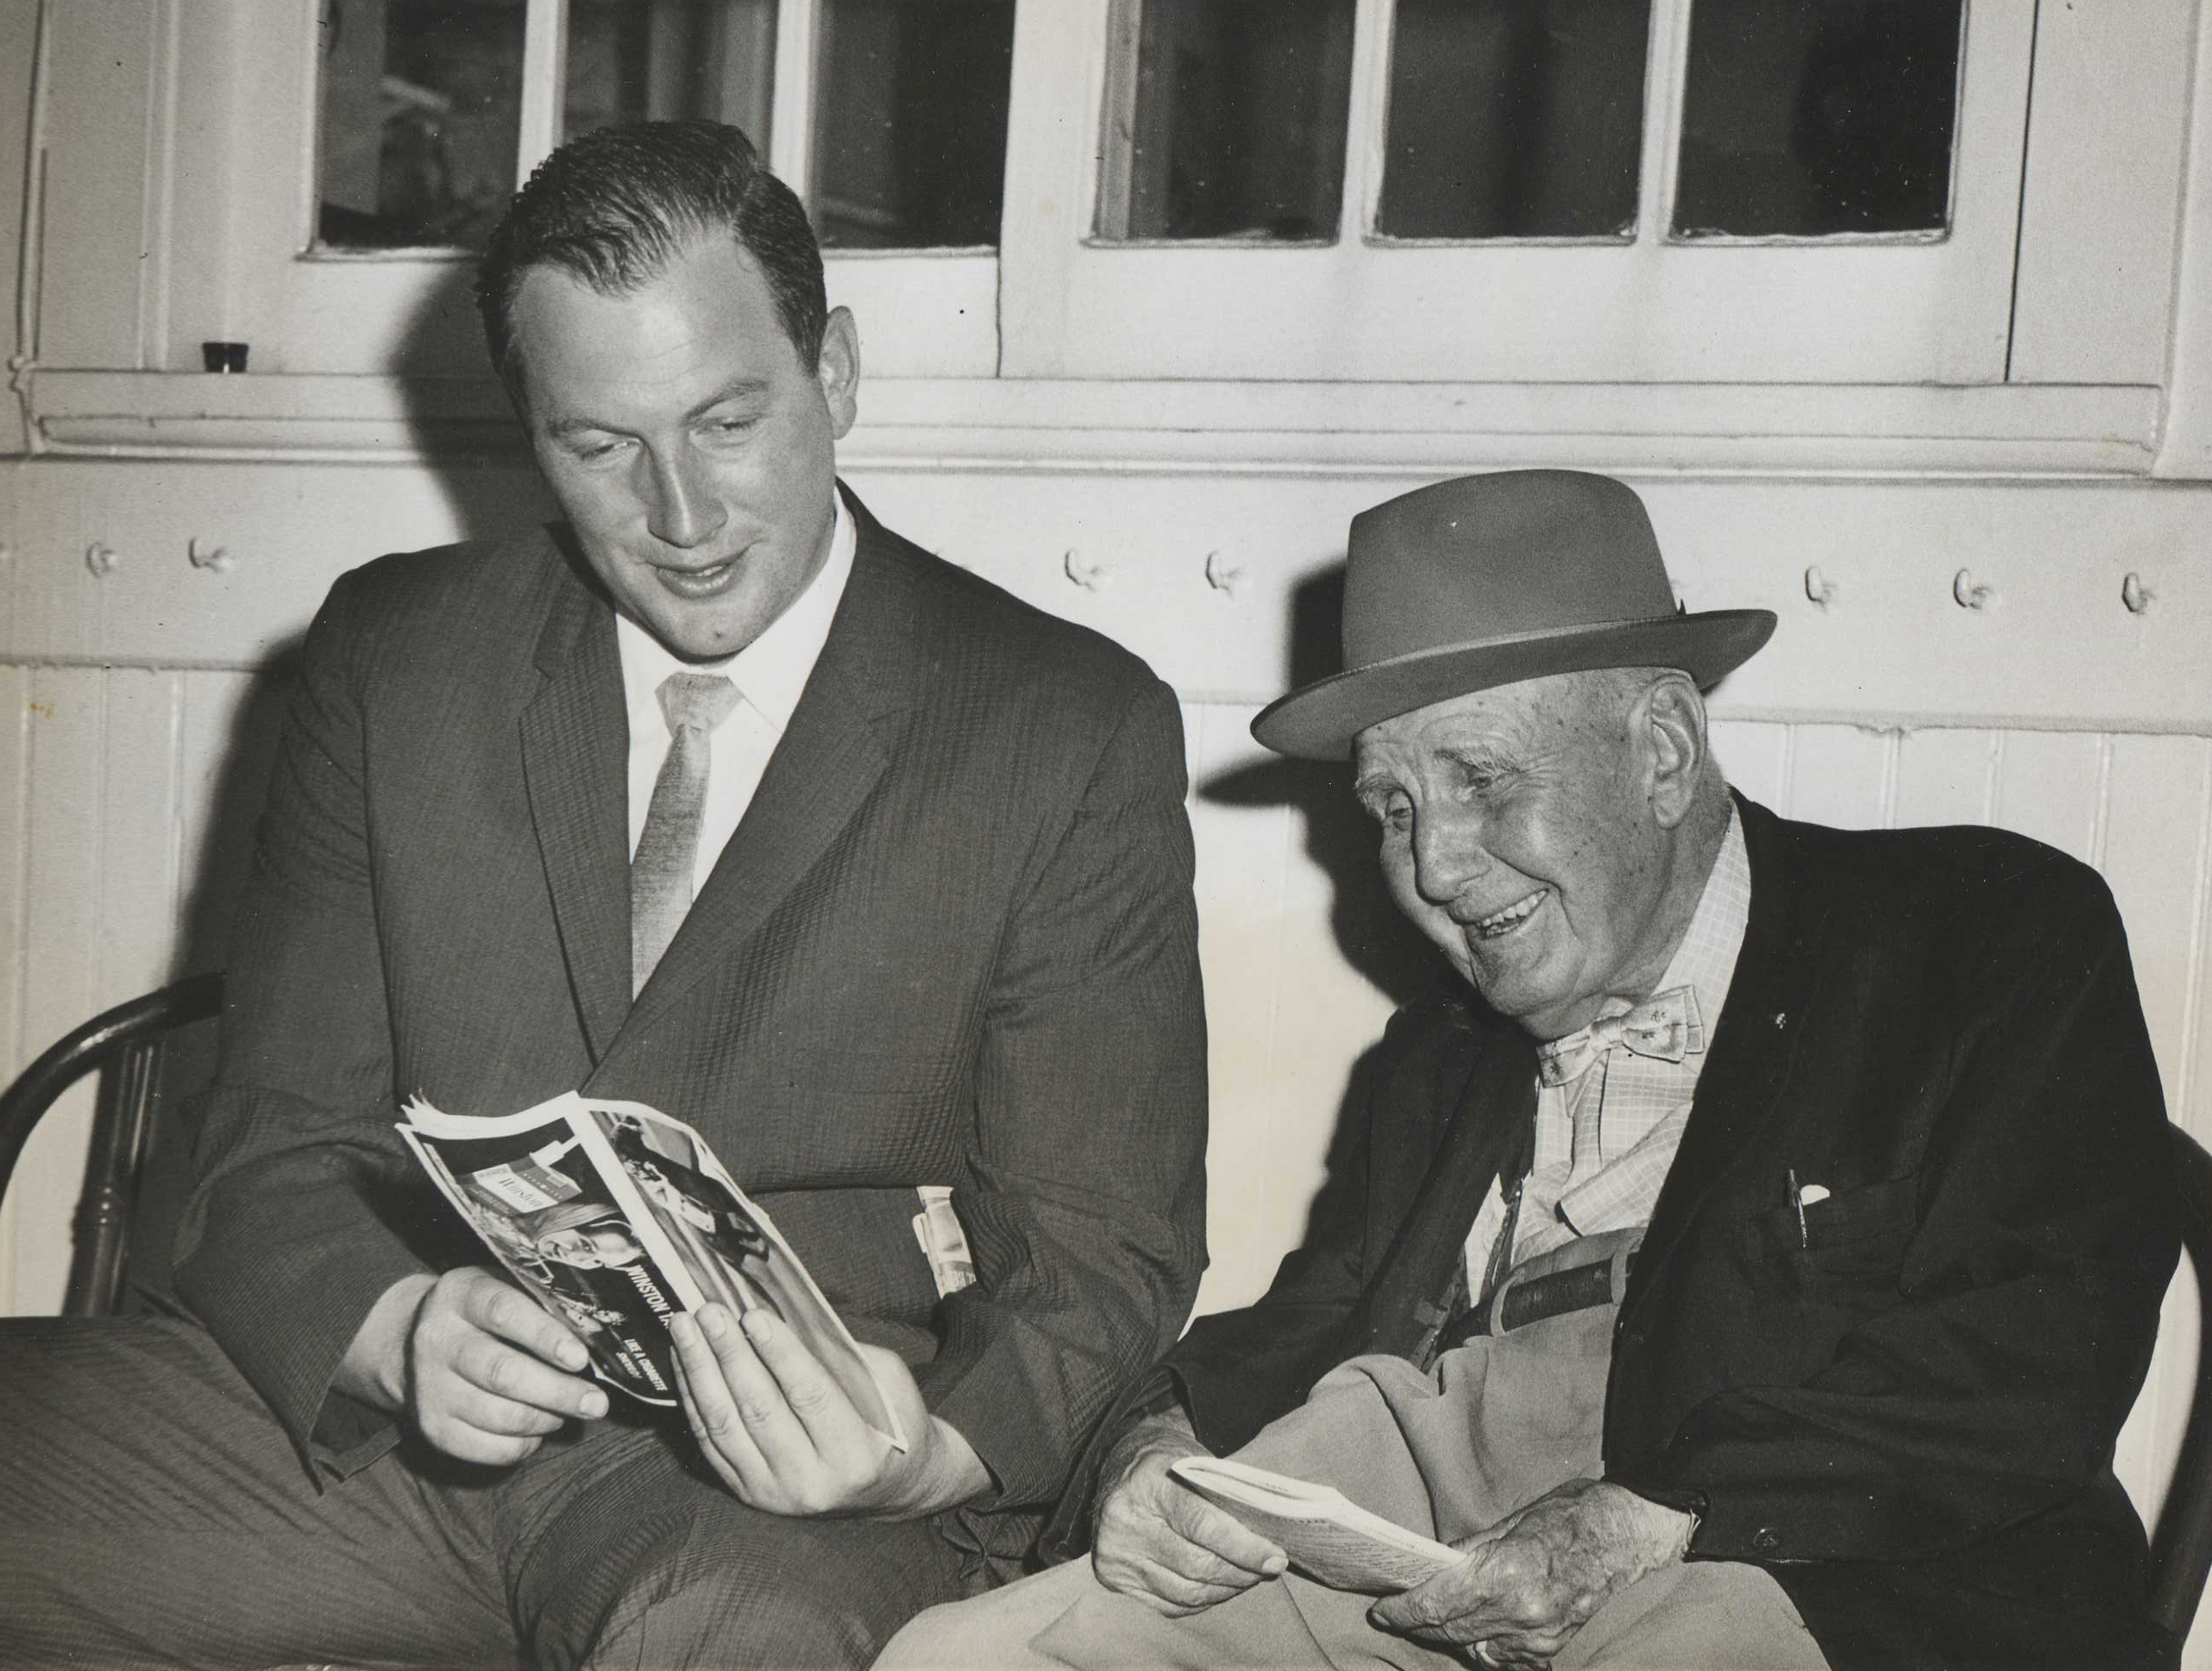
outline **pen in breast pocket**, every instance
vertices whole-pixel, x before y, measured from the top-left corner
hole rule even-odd
[[[1794,1167],[1786,1171],[1786,1179],[1790,1203],[1794,1213],[1801,1248],[1809,1247],[1803,1196]]]

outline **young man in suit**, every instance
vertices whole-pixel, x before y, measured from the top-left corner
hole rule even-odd
[[[2174,1649],[2147,1618],[2143,1530],[2110,1469],[2116,1433],[2142,1380],[2177,1245],[2162,1097],[2116,911],[2093,871],[2033,841],[1983,828],[1851,833],[1784,820],[1728,790],[1711,752],[1701,692],[1765,642],[1766,612],[1679,612],[1641,502],[1608,478],[1530,470],[1423,488],[1358,518],[1349,540],[1343,673],[1285,697],[1254,722],[1260,741],[1287,754],[1351,760],[1395,901],[1443,952],[1455,980],[1395,1017],[1344,1168],[1317,1203],[1309,1239],[1254,1306],[1201,1320],[1104,1423],[1056,1529],[1093,1556],[916,1621],[882,1665],[1455,1666],[1868,1668],[2158,1663]],[[1318,1481],[1462,1553],[1424,1584],[1379,1599],[1285,1575],[1285,1552],[1173,1480],[1174,1459],[1211,1450]]]
[[[857,1665],[918,1608],[980,1586],[1026,1546],[1097,1417],[1177,1335],[1203,1262],[1203,1041],[1179,717],[1172,694],[1127,652],[1025,606],[885,531],[834,477],[834,445],[855,420],[861,358],[854,319],[829,307],[804,211],[734,129],[690,122],[598,132],[555,154],[519,194],[493,240],[479,286],[490,349],[566,521],[502,542],[385,559],[341,580],[312,628],[229,973],[223,1054],[178,1255],[176,1314],[108,1323],[18,1322],[0,1334],[0,1659],[29,1662]],[[711,1304],[677,1323],[688,1430],[609,1404],[572,1334],[485,1267],[395,1140],[396,1102],[416,1091],[449,1112],[498,1115],[573,1088],[649,1102],[696,1126],[805,1259],[888,1380],[909,1448],[884,1445],[789,1328]]]

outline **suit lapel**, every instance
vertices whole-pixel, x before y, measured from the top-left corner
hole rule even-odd
[[[1361,1310],[1348,1324],[1348,1350],[1412,1356],[1443,1317],[1431,1314],[1450,1284],[1475,1218],[1492,1180],[1524,1171],[1532,1136],[1536,1094],[1536,1060],[1533,1045],[1518,1028],[1498,1024],[1477,1048],[1455,1111],[1404,1225],[1384,1258]]]
[[[1750,915],[1726,1005],[1699,1081],[1680,1147],[1665,1179],[1623,1305],[1631,1313],[1728,1167],[1780,1106],[1819,976],[1818,947],[1825,928],[1826,908],[1802,885],[1788,834],[1774,814],[1738,797],[1752,883]]]
[[[613,612],[579,581],[564,573],[538,645],[536,663],[545,682],[521,715],[520,738],[528,794],[573,992],[594,1060],[606,1055],[630,1006],[630,935],[626,812],[628,730]]]
[[[914,677],[911,584],[890,537],[847,494],[856,521],[857,544],[853,569],[820,656],[749,807],[631,1014],[623,1033],[650,1031],[654,1021],[752,935],[843,832],[889,766],[890,756],[877,729],[912,703]]]

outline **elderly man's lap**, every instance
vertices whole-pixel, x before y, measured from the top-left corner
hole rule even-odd
[[[958,1593],[958,1556],[928,1523],[796,1522],[746,1509],[702,1473],[658,1429],[604,1425],[504,1473],[395,1452],[318,1492],[279,1426],[205,1332],[177,1318],[36,1320],[0,1325],[0,1662],[191,1665],[307,1661],[494,1665],[530,1658],[553,1666],[611,1661],[672,1665],[737,1652],[753,1663],[862,1665],[905,1618]]]
[[[1455,1651],[1379,1630],[1367,1619],[1373,1598],[1327,1588],[1291,1573],[1197,1613],[1172,1619],[1098,1581],[1089,1560],[1082,1559],[971,1601],[932,1610],[896,1636],[877,1666],[900,1671],[931,1667],[1186,1668],[1324,1666],[1337,1671],[1444,1671],[1467,1664]],[[1469,1405],[1486,1390],[1511,1396],[1504,1382],[1476,1373],[1448,1373],[1434,1380],[1402,1361],[1373,1356],[1342,1365],[1320,1384],[1310,1402],[1273,1423],[1238,1454],[1241,1459],[1335,1486],[1372,1511],[1433,1536],[1432,1505],[1455,1498],[1482,1524],[1517,1506],[1514,1501],[1482,1502],[1484,1484],[1441,1473],[1450,1466],[1449,1434],[1464,1430]],[[1763,1569],[1734,1562],[1701,1561],[1666,1566],[1612,1595],[1554,1659],[1555,1668],[1759,1667],[1762,1671],[1825,1671],[1826,1662],[1786,1594]],[[1491,1343],[1480,1341],[1451,1361],[1458,1371],[1482,1364]],[[1509,1468],[1486,1485],[1520,1496]]]
[[[977,1599],[933,1609],[902,1630],[877,1663],[878,1671],[1027,1671],[1033,1667],[1103,1671],[1140,1667],[1179,1671],[1325,1666],[1334,1671],[1463,1671],[1467,1661],[1448,1651],[1381,1631],[1366,1622],[1371,1598],[1329,1590],[1291,1574],[1197,1614],[1172,1619],[1098,1583],[1087,1560],[1078,1560]],[[1663,1668],[1757,1668],[1759,1671],[1826,1671],[1826,1662],[1780,1587],[1760,1568],[1736,1563],[1696,1562],[1661,1570],[1613,1596],[1553,1661],[1556,1671],[1663,1671]]]

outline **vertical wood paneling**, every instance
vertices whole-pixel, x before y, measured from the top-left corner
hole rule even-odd
[[[1271,1107],[1275,980],[1254,974],[1281,969],[1281,889],[1288,812],[1233,782],[1232,776],[1266,757],[1245,732],[1251,707],[1207,705],[1189,707],[1186,731],[1193,738],[1191,819],[1197,851],[1197,893],[1201,925],[1201,960],[1207,996],[1211,1102],[1209,1156],[1209,1240],[1213,1256],[1198,1304],[1212,1310],[1248,1297],[1274,1226],[1265,1157],[1282,1111]]]
[[[2146,1015],[2170,1104],[2177,1101],[2183,1086],[2192,958],[2198,954],[2199,884],[2208,765],[2212,765],[2212,747],[2201,738],[2137,736],[2114,738],[2102,867],[2127,927],[2130,950]]]
[[[95,1008],[105,1008],[163,983],[177,934],[179,785],[177,735],[180,716],[182,675],[140,669],[116,669],[105,674],[107,713],[102,776],[102,846],[98,901],[100,926]]]
[[[2171,1116],[2187,1122],[2184,1097],[2195,967],[2200,957],[2208,778],[2212,776],[2212,744],[2195,738],[2122,736],[2109,740],[2104,784],[2102,867],[2128,929],[2130,952]],[[2159,1350],[2116,1457],[2116,1466],[2146,1515],[2155,1515],[2178,1450],[2180,1425],[2192,1388],[2197,1321],[2191,1272],[2171,1289],[2163,1315]]]
[[[1990,823],[2029,835],[2084,860],[2090,858],[2100,823],[2100,783],[2102,773],[2102,738],[2090,733],[2014,731],[2003,733]]]
[[[248,867],[280,705],[278,675],[197,670],[181,675],[178,751],[182,802],[178,833],[180,868],[177,932],[171,952],[169,972],[221,968],[230,910]]]
[[[1900,738],[1894,820],[1896,828],[1988,822],[1997,749],[1989,732],[1956,729],[1936,729],[1912,732]]]
[[[22,1033],[24,1051],[32,1056],[91,1014],[97,1004],[102,868],[104,675],[91,669],[38,669],[30,679],[25,945],[32,961],[23,989]],[[91,1088],[81,1084],[42,1122],[23,1153],[6,1208],[5,1232],[13,1243],[14,1309],[37,1313],[56,1310],[65,1285],[70,1253],[70,1220],[82,1172],[91,1103]]]
[[[1879,827],[1884,821],[1885,794],[1892,744],[1889,734],[1851,726],[1813,725],[1794,727],[1793,756],[1787,801],[1782,809],[1790,817],[1850,828]]]
[[[22,1009],[29,952],[26,917],[28,831],[28,735],[32,719],[31,675],[24,669],[0,666],[0,1074],[11,1078],[28,1059],[22,1043]],[[16,1288],[12,1222],[0,1207],[0,1316],[13,1314]]]
[[[1711,744],[1730,783],[1749,797],[1771,807],[1782,803],[1786,782],[1789,728],[1784,726],[1758,722],[1717,720],[1711,725]]]

